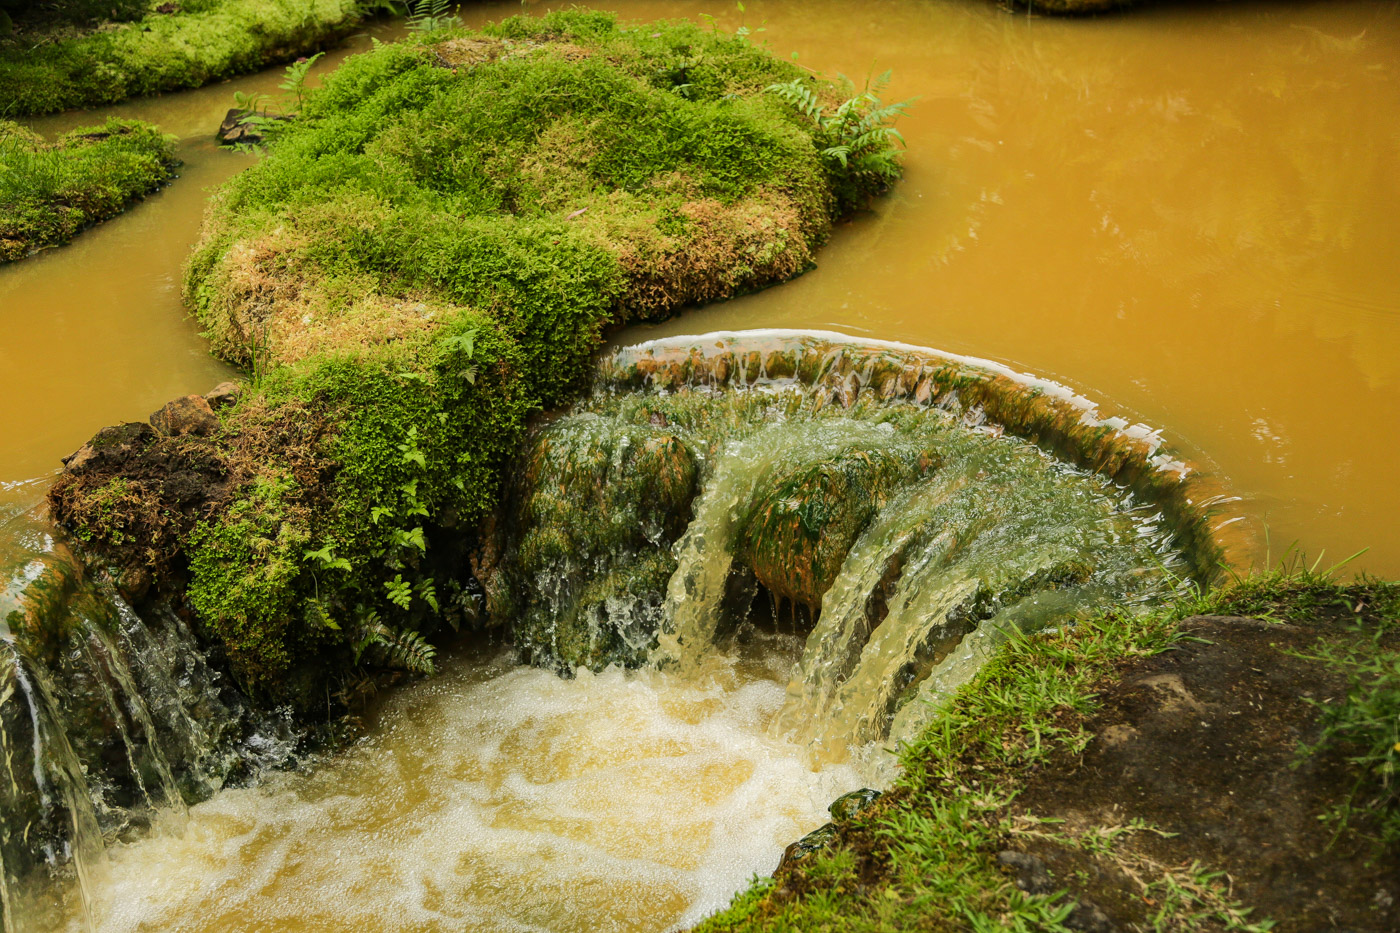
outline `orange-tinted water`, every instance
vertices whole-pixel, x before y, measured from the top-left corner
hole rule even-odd
[[[606,3],[631,18],[715,12],[724,28],[768,26],[757,38],[813,67],[858,76],[893,69],[887,100],[919,97],[901,127],[909,143],[907,176],[894,195],[842,230],[818,256],[819,268],[787,286],[620,335],[619,340],[739,327],[822,327],[987,357],[1064,382],[1156,427],[1244,499],[1257,559],[1262,559],[1265,522],[1275,558],[1292,541],[1327,564],[1369,547],[1353,567],[1400,577],[1400,484],[1395,481],[1400,411],[1400,8],[1395,3],[1167,4],[1116,17],[1068,21],[1014,15],[963,0],[751,0],[742,18],[733,4],[632,2]]]

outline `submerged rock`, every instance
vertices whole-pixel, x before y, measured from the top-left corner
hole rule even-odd
[[[913,465],[889,451],[852,449],[812,462],[803,462],[800,451],[767,478],[739,532],[738,555],[764,586],[776,596],[803,604],[815,614],[860,533],[889,499],[894,490],[908,481],[915,472]]]
[[[518,486],[519,520],[513,527],[507,562],[499,572],[509,575],[504,587],[490,584],[487,589],[507,589],[514,594],[510,605],[494,607],[497,617],[512,621],[518,638],[534,661],[569,669],[582,665],[597,669],[612,663],[641,665],[654,643],[667,582],[676,567],[669,548],[684,528],[696,489],[697,461],[686,443],[673,433],[652,424],[615,427],[593,416],[561,419],[541,432],[530,447]]]

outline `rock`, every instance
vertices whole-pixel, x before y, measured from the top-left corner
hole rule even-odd
[[[997,854],[998,863],[1014,872],[1016,876],[1015,882],[1018,888],[1027,893],[1041,895],[1054,891],[1054,885],[1048,870],[1042,860],[1033,855],[1013,850],[1005,850]]]
[[[264,139],[263,128],[268,121],[284,121],[291,118],[285,115],[261,114],[246,109],[232,108],[227,113],[216,133],[216,137],[221,145],[256,145],[262,143]]]
[[[836,799],[829,807],[829,812],[833,819],[839,821],[847,821],[860,812],[866,809],[883,795],[880,791],[868,788],[864,788],[847,793]]]
[[[831,846],[837,838],[837,829],[834,823],[827,823],[788,846],[774,874],[805,860],[814,854]]]
[[[226,381],[219,384],[203,396],[213,410],[217,410],[234,405],[242,394],[242,387],[236,383],[230,381]]]
[[[158,435],[147,423],[126,423],[103,428],[86,444],[73,454],[63,460],[67,472],[78,474],[115,465],[143,451]]]
[[[816,611],[860,533],[897,487],[907,481],[914,468],[888,451],[851,449],[777,469],[763,481],[740,530],[738,556],[770,592]]]
[[[1063,922],[1066,928],[1084,933],[1116,933],[1117,928],[1104,912],[1090,901],[1080,900]]]
[[[161,409],[150,416],[150,423],[159,433],[170,436],[196,435],[207,436],[217,431],[220,426],[220,421],[205,398],[197,395],[187,395],[171,401]]]

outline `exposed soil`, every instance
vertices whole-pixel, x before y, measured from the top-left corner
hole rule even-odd
[[[1083,930],[1142,929],[1157,908],[1133,876],[1192,865],[1228,873],[1234,899],[1253,910],[1247,920],[1273,919],[1278,931],[1392,931],[1400,929],[1400,852],[1379,853],[1362,823],[1339,835],[1336,824],[1319,817],[1344,799],[1353,782],[1339,750],[1300,758],[1299,745],[1315,743],[1320,733],[1319,712],[1311,702],[1343,697],[1346,683],[1333,667],[1290,655],[1291,651],[1312,652],[1320,641],[1356,637],[1339,623],[1278,624],[1234,617],[1199,616],[1182,623],[1194,638],[1172,651],[1130,663],[1100,691],[1102,706],[1085,725],[1094,736],[1080,756],[1067,754],[1034,775],[1014,805],[1016,812],[1065,821],[1047,830],[1071,834],[1095,827],[1121,826],[1139,818],[1172,835],[1138,831],[1124,836],[1108,857],[1031,836],[1016,840],[1023,856],[1003,852],[1002,860],[1022,888],[1046,892],[1065,889],[1085,907],[1071,919]]]

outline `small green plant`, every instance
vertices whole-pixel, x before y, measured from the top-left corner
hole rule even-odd
[[[429,32],[455,27],[462,25],[460,18],[450,12],[454,7],[452,0],[410,0],[407,24],[410,29],[419,32]]]
[[[814,140],[830,173],[853,184],[867,196],[886,189],[901,176],[900,151],[893,143],[905,144],[903,137],[893,125],[895,120],[906,112],[912,99],[884,106],[879,95],[889,83],[891,73],[887,71],[872,81],[868,79],[864,89],[829,111],[805,79],[770,85],[767,89],[808,119],[816,130]]]
[[[306,90],[305,83],[310,70],[314,65],[324,54],[319,52],[309,57],[301,58],[286,67],[283,80],[278,87],[285,92],[288,98],[295,97],[295,107],[288,108],[291,113],[299,113],[304,103]]]
[[[392,627],[381,620],[377,612],[370,610],[362,615],[357,627],[359,635],[353,646],[356,660],[372,647],[380,648],[389,664],[421,675],[432,675],[435,671],[436,649],[417,631]]]

